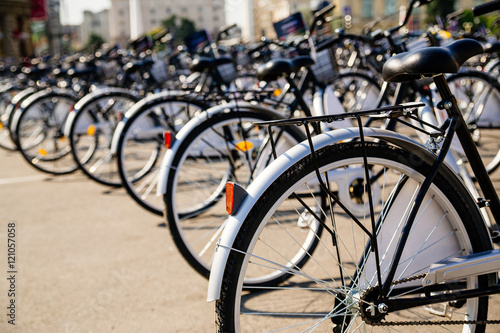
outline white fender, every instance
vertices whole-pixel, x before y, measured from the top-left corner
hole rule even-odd
[[[194,129],[201,123],[217,113],[224,112],[230,112],[231,109],[259,111],[273,114],[277,117],[282,117],[282,115],[272,108],[267,108],[261,105],[253,104],[241,101],[232,102],[215,106],[201,113],[184,125],[180,131],[176,134],[174,142],[171,147],[166,153],[162,161],[160,168],[157,190],[157,196],[163,196],[166,192],[166,181],[168,178],[168,172],[173,161],[172,160],[183,141],[189,134]]]
[[[309,154],[310,152],[309,144],[305,140],[280,156],[267,167],[250,185],[247,190],[247,194],[240,205],[236,213],[229,217],[226,221],[224,230],[220,238],[216,248],[209,281],[207,301],[213,301],[219,299],[220,295],[220,289],[224,271],[229,253],[235,238],[243,222],[257,200],[266,190],[271,185],[273,180],[277,178],[285,171],[295,163]],[[365,137],[383,138],[387,141],[412,151],[419,149],[423,149],[428,150],[421,144],[408,137],[399,134],[395,132],[374,128],[364,128],[363,132]],[[321,134],[313,138],[313,142],[315,150],[341,141],[359,138],[359,128],[349,128],[335,130]]]

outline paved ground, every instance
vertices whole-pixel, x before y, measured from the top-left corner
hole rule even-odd
[[[175,249],[161,218],[150,214],[134,203],[122,189],[113,190],[90,181],[80,173],[67,176],[54,177],[43,174],[28,166],[17,153],[0,150],[0,297],[0,332],[201,332],[215,331],[213,304],[205,302],[207,282],[189,267]],[[9,223],[15,223],[16,255],[13,274],[9,273],[7,243]],[[11,298],[15,300],[15,326],[7,323]],[[15,274],[15,296],[9,297],[10,282],[6,279]],[[499,301],[495,300],[490,307],[493,312],[500,313]],[[500,172],[496,172],[495,183],[500,185]],[[497,332],[498,327],[491,327],[488,331]]]
[[[0,332],[203,332],[214,331],[214,305],[205,302],[207,281],[191,269],[177,252],[161,218],[147,212],[132,201],[122,189],[113,190],[90,181],[82,174],[54,177],[43,174],[32,168],[18,154],[0,150],[0,157],[0,288]],[[9,297],[8,292],[10,288],[7,247],[8,223],[15,223],[16,258],[15,267],[15,297]],[[15,299],[15,327],[7,323],[10,299]]]

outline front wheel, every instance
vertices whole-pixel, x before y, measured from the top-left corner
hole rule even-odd
[[[282,172],[257,201],[240,228],[230,252],[225,269],[221,289],[221,296],[216,305],[218,332],[265,331],[373,332],[399,330],[399,326],[372,326],[367,323],[374,294],[380,275],[383,282],[387,275],[399,237],[417,192],[430,169],[430,162],[399,148],[382,143],[367,143],[367,158],[373,198],[375,230],[372,230],[361,143],[352,142],[324,147],[316,151],[317,165],[322,178],[344,206],[360,208],[359,213],[350,215],[331,200],[326,210],[317,211],[317,217],[325,217],[325,230],[314,254],[308,252],[309,260],[304,267],[293,266],[291,259],[300,249],[301,240],[311,228],[297,229],[297,223],[308,207],[314,208],[319,199],[318,181],[310,154]],[[427,271],[429,265],[443,259],[491,249],[489,237],[477,207],[459,181],[449,170],[443,170],[435,178],[420,208],[397,268],[394,280],[402,282],[391,288],[387,296],[390,300],[400,300],[409,297],[425,298],[428,294],[437,295],[451,293],[456,290],[469,289],[486,286],[486,277],[472,277],[448,284],[436,285],[433,290],[422,288],[422,277],[404,283],[404,278],[412,278]],[[391,322],[469,320],[484,320],[487,316],[487,296],[456,304],[449,302],[397,311],[370,320],[377,323]],[[285,271],[291,276],[285,283],[265,288],[253,287],[246,283],[256,277],[270,276]],[[484,325],[450,325],[442,324],[430,327],[420,326],[410,328],[417,332],[440,331],[484,331]],[[368,234],[364,229],[377,234],[379,270]],[[351,217],[356,215],[359,225]]]

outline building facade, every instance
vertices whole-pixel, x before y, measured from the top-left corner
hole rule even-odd
[[[155,28],[161,27],[161,22],[173,15],[187,18],[194,22],[197,30],[206,29],[214,33],[221,27],[225,25],[226,20],[225,13],[225,0],[186,0],[182,1],[168,0],[139,0],[138,10],[134,13],[138,31],[140,35]],[[109,34],[110,42],[115,43],[119,43],[125,47],[130,39],[131,21],[129,0],[112,0],[109,12]]]
[[[81,26],[81,34],[82,38],[81,42],[83,46],[87,44],[91,35],[93,34],[102,37],[104,41],[109,42],[110,38],[109,33],[110,28],[109,21],[109,10],[104,10],[96,13],[88,11],[84,11],[84,17],[83,22]]]
[[[275,38],[276,36],[273,23],[285,18],[298,11],[309,11],[311,7],[311,0],[253,0],[253,19],[254,23],[253,28],[254,39],[258,39],[264,35],[269,38]]]
[[[0,3],[0,57],[16,57],[31,56],[33,53],[33,48],[31,40],[30,18],[31,12],[31,0],[2,0]]]

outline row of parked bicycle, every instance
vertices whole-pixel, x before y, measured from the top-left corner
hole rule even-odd
[[[228,222],[227,213],[235,213],[246,188],[278,156],[302,141],[311,143],[312,136],[331,130],[367,126],[406,133],[410,130],[432,152],[443,150],[443,128],[449,125],[447,110],[437,92],[440,88],[432,79],[418,80],[414,74],[390,83],[383,65],[391,56],[427,46],[448,45],[444,49],[458,53],[465,47],[453,42],[453,36],[443,39],[444,32],[430,29],[422,36],[401,33],[415,7],[427,2],[412,0],[404,22],[391,29],[360,36],[339,31],[332,35],[317,35],[317,29],[328,22],[333,4],[315,12],[310,26],[299,13],[275,24],[279,40],[263,39],[255,45],[226,47],[219,43],[232,27],[222,28],[214,42],[206,30],[186,38],[185,45],[167,57],[152,51],[153,45],[166,42],[170,35],[164,32],[152,38],[145,37],[133,42],[134,50],[126,51],[114,48],[53,63],[33,61],[30,68],[4,69],[0,89],[0,146],[17,151],[35,168],[53,174],[66,174],[79,170],[101,184],[124,187],[136,202],[153,213],[165,216],[170,233],[183,256],[196,271],[208,278],[211,272],[216,248]],[[500,166],[500,150],[497,130],[500,125],[500,96],[498,44],[485,45],[485,51],[462,58],[467,61],[458,73],[453,69],[445,81],[462,112],[469,131],[489,173]],[[318,245],[323,224],[315,222],[326,219],[325,197],[316,195],[319,180],[295,189],[294,199],[301,202],[302,208],[289,207],[298,215],[286,221],[277,218],[268,224],[285,231],[289,236],[298,232],[308,237],[293,238],[300,247],[281,257],[288,260],[275,272],[246,279],[244,289],[276,285],[291,277],[290,270],[301,269]],[[387,169],[351,167],[346,166],[326,173],[327,183],[336,183],[335,193],[341,206],[354,221],[360,219],[392,193],[383,186],[367,186],[369,177],[375,183]],[[480,198],[462,146],[453,140],[445,160],[474,197]],[[345,318],[362,309],[359,299],[363,293],[344,281],[343,288],[350,289],[329,306],[350,305],[340,321],[329,320],[340,330],[356,328]],[[291,246],[284,235],[268,239],[267,246],[277,254]],[[481,212],[486,227],[496,237],[496,225],[487,213]],[[343,158],[359,150],[357,146],[335,152]],[[232,316],[227,308],[219,307],[220,322]],[[210,297],[218,299],[220,288],[212,284]],[[384,149],[376,139],[370,150],[383,153]],[[224,275],[223,258],[217,267],[219,279]],[[338,244],[335,228],[330,231],[334,244]],[[454,65],[438,63],[436,68],[445,69]],[[342,140],[361,140],[348,135]],[[278,122],[280,126],[274,128],[269,121]],[[351,262],[360,256],[351,253]],[[280,29],[285,24],[296,29]],[[287,224],[298,229],[289,232]],[[395,133],[392,141],[401,141]],[[366,313],[360,317],[368,323]],[[227,192],[229,201],[222,200]],[[282,261],[274,258],[267,263]],[[369,319],[373,322],[385,316]]]

